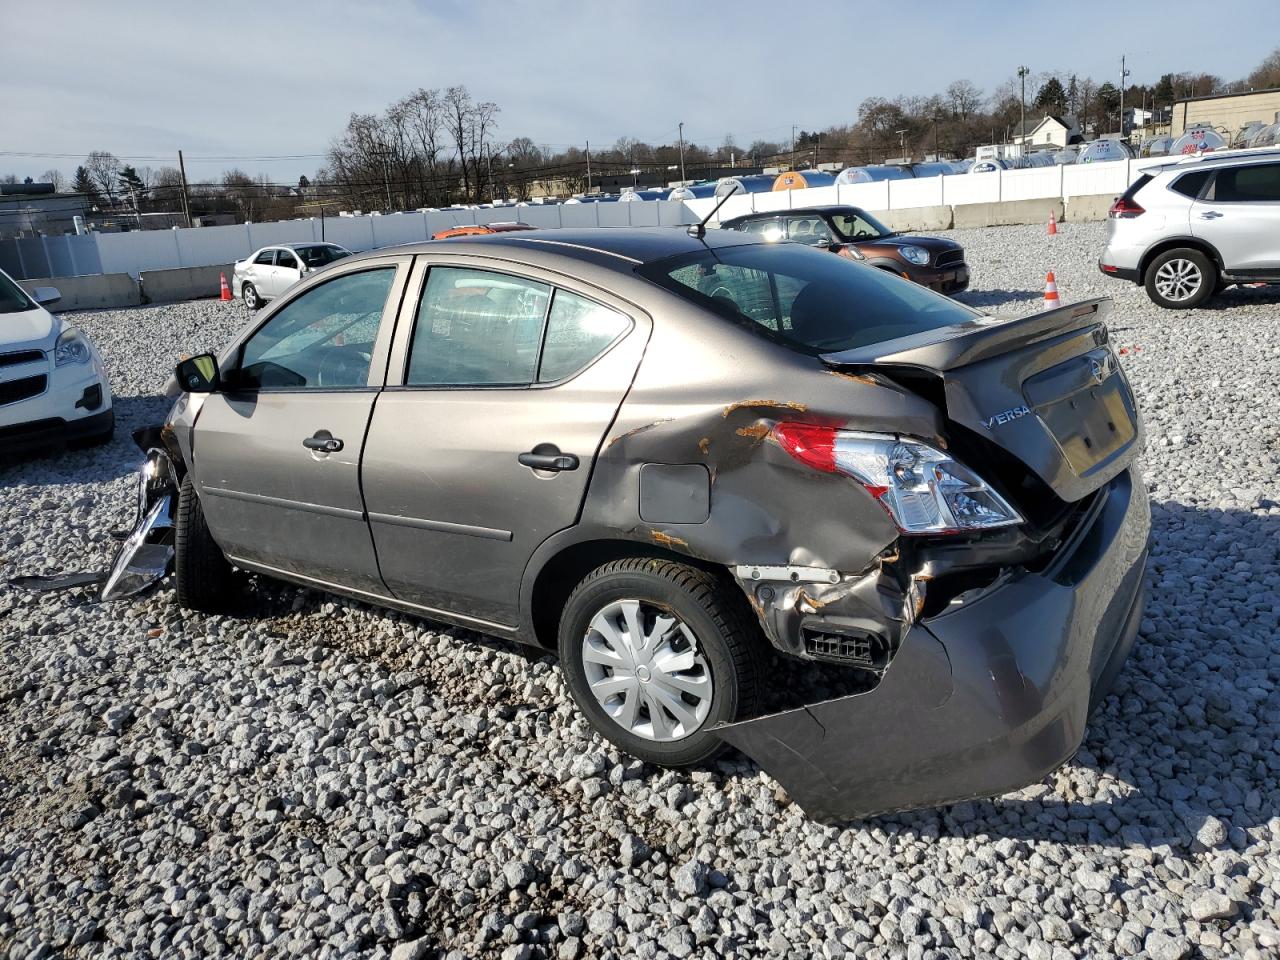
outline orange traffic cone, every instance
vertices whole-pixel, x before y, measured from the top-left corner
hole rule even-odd
[[[224,272],[220,272],[220,301],[232,301],[232,297],[231,290]]]
[[[1060,306],[1060,300],[1057,288],[1054,272],[1050,271],[1047,273],[1044,297],[1044,305],[1049,308],[1055,308]]]
[[[1047,229],[1047,235],[1052,236],[1057,235],[1058,232],[1055,213],[1051,211]]]

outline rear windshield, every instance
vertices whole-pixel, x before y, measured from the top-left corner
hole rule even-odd
[[[813,354],[843,351],[971,321],[980,314],[952,300],[882,270],[798,244],[761,244],[724,247],[646,264],[639,269],[640,274],[691,301],[788,345]]]
[[[0,272],[0,314],[23,312],[31,309],[35,306],[18,285],[4,274]]]

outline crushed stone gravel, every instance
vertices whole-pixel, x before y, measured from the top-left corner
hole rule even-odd
[[[1002,314],[1038,308],[1046,270],[1054,270],[1064,302],[1104,294],[1116,299],[1110,328],[1147,420],[1145,470],[1155,509],[1150,602],[1132,658],[1072,761],[1044,782],[1004,797],[827,828],[808,821],[767,776],[737,755],[696,772],[665,772],[626,758],[593,733],[573,708],[555,662],[493,640],[287,586],[258,584],[259,617],[207,617],[180,612],[170,590],[104,607],[0,589],[0,957],[564,957],[1030,957],[1273,958],[1280,943],[1280,561],[1280,290],[1229,290],[1198,312],[1159,311],[1139,289],[1097,273],[1104,225],[1064,223],[1054,238],[1040,226],[957,231],[975,275],[965,301]],[[101,348],[112,376],[120,428],[112,445],[0,466],[0,576],[101,567],[114,547],[108,532],[130,522],[136,454],[128,431],[164,417],[163,386],[178,355],[221,346],[248,317],[241,305],[199,302],[75,315]]]

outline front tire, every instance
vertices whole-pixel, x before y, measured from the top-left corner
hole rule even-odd
[[[755,709],[762,674],[760,633],[742,598],[728,581],[693,566],[655,558],[627,558],[598,567],[579,584],[565,605],[559,629],[559,651],[568,686],[580,709],[601,735],[638,759],[669,767],[685,767],[705,762],[727,749],[713,729],[719,723],[730,722]]]
[[[1219,277],[1214,264],[1200,251],[1188,248],[1178,248],[1161,253],[1147,267],[1144,279],[1145,287],[1152,302],[1165,309],[1193,309],[1207,301],[1218,289]]]
[[[253,284],[247,282],[242,285],[242,298],[245,305],[250,311],[255,311],[262,306],[262,301]]]
[[[206,613],[226,613],[232,608],[238,585],[235,571],[210,534],[191,476],[187,474],[180,484],[175,534],[175,585],[178,604],[184,608]]]

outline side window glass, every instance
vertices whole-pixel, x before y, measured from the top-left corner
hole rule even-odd
[[[803,243],[814,244],[831,241],[830,232],[825,221],[821,217],[809,216],[791,218],[788,222],[788,239]]]
[[[240,366],[234,378],[234,387],[247,389],[296,388],[325,389],[366,386],[373,349],[381,322],[383,311],[397,268],[389,266],[341,276],[308,291],[278,310],[243,346]]]
[[[1170,187],[1173,191],[1190,198],[1196,198],[1213,172],[1209,170],[1204,170],[1182,175]]]
[[[280,250],[276,266],[292,269],[298,269],[298,262],[292,253],[286,250]]]
[[[272,265],[275,253],[273,249],[263,250],[255,259],[254,264],[268,266]]]
[[[551,288],[545,284],[493,272],[460,268],[432,267],[418,311],[405,380],[407,386],[526,385],[534,381]]]
[[[629,327],[630,321],[626,316],[585,298],[563,290],[556,290],[550,311],[538,378],[539,382],[552,382],[572,375],[585,367],[598,356]]]
[[[1219,169],[1215,185],[1215,199],[1219,202],[1271,202],[1280,201],[1280,163]]]
[[[777,240],[783,238],[783,230],[777,218],[769,218],[749,222],[742,228],[747,232],[758,234],[769,240]]]

